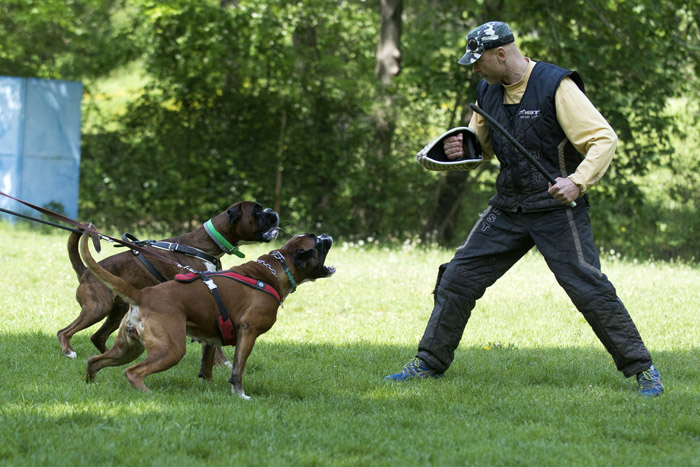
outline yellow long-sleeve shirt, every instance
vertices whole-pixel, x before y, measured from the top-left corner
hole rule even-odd
[[[617,147],[617,135],[605,119],[570,77],[565,77],[561,82],[555,96],[557,119],[567,138],[577,150],[585,156],[574,173],[568,176],[580,189],[582,194],[602,177],[608,168]],[[493,158],[494,154],[486,120],[474,111],[469,126],[476,131],[485,159]],[[521,80],[511,85],[504,85],[504,104],[518,104],[524,94],[533,68],[536,62],[528,59],[529,63],[527,71]]]

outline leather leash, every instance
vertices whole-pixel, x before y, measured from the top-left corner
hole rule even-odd
[[[74,220],[50,210],[17,198],[0,191],[0,195],[4,196],[20,203],[44,214],[75,227],[77,229],[72,229],[61,226],[57,226],[78,233],[87,232],[92,239],[95,250],[99,253],[101,250],[100,239],[110,242],[113,242],[172,265],[180,269],[186,270],[190,272],[199,272],[188,266],[179,263],[146,248],[101,233],[91,224],[87,225]]]

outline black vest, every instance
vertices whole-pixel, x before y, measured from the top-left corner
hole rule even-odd
[[[491,86],[483,79],[477,87],[477,99],[479,106],[497,121],[540,162],[553,178],[566,177],[574,172],[584,157],[571,144],[556,119],[555,94],[562,79],[569,75],[583,92],[584,86],[579,74],[548,63],[536,62],[520,104],[503,104],[503,85],[499,82]],[[497,178],[497,194],[488,202],[493,206],[506,211],[539,211],[567,207],[548,194],[548,181],[498,130],[488,124],[492,147],[500,163],[500,171]],[[583,200],[588,204],[586,195]]]

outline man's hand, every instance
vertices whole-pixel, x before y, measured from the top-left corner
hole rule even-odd
[[[463,142],[463,133],[458,133],[457,135],[451,136],[447,138],[443,141],[443,146],[445,153],[446,157],[450,160],[455,160],[464,157],[465,155],[462,142]]]
[[[549,184],[548,192],[556,199],[562,203],[567,205],[579,197],[580,193],[580,188],[568,178],[557,177],[555,186],[550,183]]]

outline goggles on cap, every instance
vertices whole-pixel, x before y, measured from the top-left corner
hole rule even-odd
[[[481,43],[474,38],[470,38],[472,39],[469,39],[467,44],[469,49],[469,52],[474,53],[483,53],[485,49],[483,43]]]

